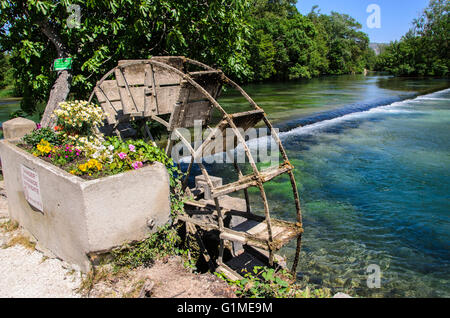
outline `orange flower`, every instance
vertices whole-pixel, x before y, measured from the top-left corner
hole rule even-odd
[[[56,131],[57,131],[64,129],[60,126],[55,126],[54,129]]]

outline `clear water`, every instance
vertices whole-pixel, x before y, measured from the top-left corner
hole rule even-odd
[[[301,196],[305,230],[298,274],[299,281],[315,287],[326,287],[360,296],[381,297],[450,297],[450,93],[448,81],[400,79],[374,76],[370,77],[351,76],[288,84],[267,84],[250,86],[246,89],[283,131],[281,136],[291,161],[296,168],[295,173]],[[288,178],[281,177],[265,185],[274,216],[293,220],[295,216]],[[381,272],[381,288],[368,289],[366,268],[372,264],[379,265]],[[232,167],[212,165],[215,174],[226,178],[232,171]],[[222,101],[237,108],[237,96],[225,95]],[[296,246],[292,245],[282,250],[291,260]],[[259,205],[258,192],[251,190],[252,203]],[[429,89],[441,91],[430,94]]]

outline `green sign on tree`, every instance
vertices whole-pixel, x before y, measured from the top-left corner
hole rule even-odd
[[[67,70],[72,68],[72,58],[59,58],[54,60],[54,71]]]

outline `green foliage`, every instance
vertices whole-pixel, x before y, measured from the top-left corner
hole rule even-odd
[[[157,1],[145,0],[138,3],[130,0],[54,1],[27,1],[25,5],[20,1],[0,0],[0,50],[8,53],[8,61],[15,79],[16,90],[22,95],[21,108],[28,113],[41,112],[57,75],[51,68],[53,60],[61,55],[73,57],[73,64],[70,99],[86,99],[97,81],[121,59],[144,59],[156,55],[184,55],[222,69],[227,74],[240,81],[279,80],[309,78],[323,74],[340,74],[360,72],[372,64],[368,59],[367,35],[360,31],[361,25],[349,16],[336,13],[324,15],[313,10],[307,17],[298,12],[295,0],[208,0],[169,0]],[[81,22],[79,27],[70,27],[68,7],[73,4],[79,5],[81,10]],[[45,27],[50,27],[57,38],[50,38]]]
[[[125,245],[120,250],[112,251],[113,263],[116,268],[123,267],[135,268],[141,266],[146,266],[150,265],[158,258],[171,255],[178,255],[183,254],[178,247],[181,241],[176,228],[168,225],[161,227],[147,239],[132,245]]]
[[[61,134],[56,133],[53,129],[49,128],[40,128],[34,130],[28,134],[23,137],[22,140],[24,143],[29,145],[33,147],[33,148],[37,146],[41,141],[43,139],[49,142],[50,144],[55,145],[60,145],[63,143],[63,139],[64,139]]]
[[[234,281],[230,280],[220,273],[216,273],[217,276],[225,280],[231,285],[235,287],[235,292],[237,296],[245,298],[288,298],[290,291],[290,283],[279,276],[275,274],[275,270],[270,268],[265,267],[255,266],[252,273],[247,272],[242,280]]]
[[[320,289],[311,291],[308,287],[303,290],[293,282],[293,276],[284,269],[276,273],[274,269],[266,267],[255,266],[250,274],[249,272],[244,274],[244,279],[236,281],[233,281],[227,278],[221,273],[215,273],[218,277],[226,281],[229,285],[233,286],[236,295],[243,298],[322,298],[331,297],[331,292],[327,289]]]
[[[318,14],[314,10],[308,15],[314,20],[317,25],[321,25],[327,34],[328,49],[327,58],[329,62],[327,73],[334,74],[338,74],[361,73],[367,65],[364,58],[368,51],[370,50],[368,46],[369,42],[368,36],[359,30],[363,27],[355,19],[345,14],[334,12],[329,15]]]
[[[17,110],[12,112],[11,112],[8,117],[10,118],[8,119],[12,119],[20,117],[26,117],[26,113],[25,113],[20,109]]]
[[[296,1],[279,0],[281,1],[254,0],[249,19],[253,32],[248,45],[250,56],[249,63],[253,71],[252,80],[276,79],[281,80],[316,77],[322,74],[339,74],[360,73],[366,68],[374,66],[373,52],[368,46],[369,41],[367,35],[359,30],[363,27],[355,20],[347,15],[334,12],[330,15],[324,15],[317,12],[315,7],[306,17],[299,13],[295,5]]]
[[[179,169],[174,164],[172,158],[169,158],[163,150],[151,144],[147,143],[143,139],[135,140],[131,140],[123,141],[116,136],[108,137],[104,145],[106,147],[112,147],[114,155],[113,160],[109,165],[109,169],[113,175],[119,173],[135,168],[132,164],[138,162],[144,163],[149,162],[147,163],[159,162],[165,165],[171,178],[171,186],[175,187],[177,173],[179,173]]]
[[[428,6],[419,17],[413,21],[413,27],[401,40],[390,43],[377,58],[376,69],[389,72],[395,75],[404,76],[448,76],[450,68],[450,55],[448,46],[450,34],[450,19],[449,14],[450,4],[450,0],[431,0]]]
[[[11,66],[10,59],[10,55],[5,53],[0,53],[0,89],[3,89],[13,84],[13,70]]]
[[[138,2],[130,0],[52,1],[48,0],[32,1],[20,1],[0,0],[0,52],[11,52],[11,59],[18,90],[23,97],[21,108],[28,113],[33,113],[39,103],[47,100],[52,86],[56,78],[56,73],[51,68],[53,60],[59,56],[54,42],[42,31],[49,25],[58,37],[68,55],[73,58],[71,97],[86,99],[97,81],[121,59],[144,59],[156,55],[184,55],[221,68],[227,73],[239,79],[247,77],[250,73],[245,45],[250,33],[245,17],[249,4],[249,0],[164,0],[158,1],[146,0]],[[73,4],[79,5],[81,10],[81,22],[78,28],[70,28],[68,21],[71,13],[68,7]]]

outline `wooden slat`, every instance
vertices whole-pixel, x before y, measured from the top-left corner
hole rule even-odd
[[[125,75],[127,79],[128,85],[132,86],[135,85],[144,85],[145,79],[145,66],[145,62],[149,62],[151,60],[121,60],[117,63],[120,66],[136,62],[144,62],[142,63],[125,66],[123,67]],[[156,84],[161,86],[178,85],[182,79],[178,74],[169,71],[165,69],[155,65],[153,69],[155,76],[155,80]],[[171,66],[178,65],[176,68],[180,67],[179,63],[173,61],[173,63],[166,63],[168,61],[164,61],[158,58],[153,58],[154,60],[165,63]],[[124,87],[124,82],[119,78],[119,85]]]
[[[162,86],[168,86],[173,85],[171,86],[179,85],[182,80],[182,79],[179,74],[174,73],[155,65],[156,66],[153,66],[155,77],[155,81],[157,85]]]
[[[257,186],[257,181],[258,183],[257,177],[253,174],[242,177],[239,181],[227,184],[217,188],[212,189],[212,197],[215,198],[234,192],[253,186]],[[262,171],[260,171],[261,179],[262,177],[262,182],[267,182],[280,175],[288,171],[292,170],[292,166],[288,164],[284,164],[278,167],[272,167]]]
[[[146,64],[136,64],[123,67],[123,73],[126,79],[127,84],[131,87],[136,85],[143,86],[145,81],[145,72]],[[137,62],[142,60],[122,60],[118,62],[119,66],[133,62]],[[121,77],[116,74],[116,78],[118,82],[119,86],[124,87],[125,83]]]
[[[115,71],[115,75],[119,88],[119,90],[123,106],[123,111],[125,115],[137,115],[142,114],[143,107],[144,103],[144,90],[143,86],[138,87],[134,87],[130,85],[129,80],[135,83],[137,82],[135,74],[132,76],[126,76],[128,67],[124,69],[118,68]],[[142,77],[142,85],[144,80]]]
[[[201,71],[189,72],[188,74],[194,77],[205,75],[217,74],[221,74],[223,72],[216,70],[212,70],[214,71]]]
[[[180,127],[189,128],[194,127],[195,121],[201,121],[203,127],[209,122],[210,114],[212,109],[209,101],[200,101],[198,102],[188,102],[185,108],[184,119]]]
[[[221,264],[221,265],[217,267],[216,272],[221,273],[231,280],[234,281],[242,280],[243,278],[242,276],[238,274],[232,269],[226,265],[225,264]]]
[[[144,102],[143,117],[149,117],[153,115],[157,115],[157,108],[156,91],[154,81],[154,76],[153,69],[151,64],[146,64],[144,69],[145,73],[144,78]]]
[[[243,227],[238,225],[232,229],[224,228],[221,233],[229,240],[233,240],[233,238],[238,237],[236,241],[265,250],[269,250],[269,237],[267,227],[260,228],[261,231],[257,231],[251,234],[246,231],[247,227]],[[275,219],[271,219],[274,228],[276,228],[277,235],[273,241],[273,246],[274,250],[278,250],[295,238],[303,232],[302,228],[295,224],[285,221],[281,222]],[[207,230],[219,230],[219,225],[198,220],[192,217],[180,215],[178,219],[185,222],[189,222],[199,226]],[[252,229],[251,225],[258,225],[263,223],[261,222],[250,223],[249,229]]]
[[[217,126],[213,132],[215,136],[213,139],[206,139],[203,145],[197,150],[202,152],[202,156],[209,156],[215,154],[215,153],[226,152],[237,147],[237,138],[234,132],[229,129],[231,127],[229,123],[226,119],[223,119]],[[237,128],[245,131],[259,123],[264,116],[264,110],[254,110],[239,113],[231,114],[232,119]],[[232,147],[232,149],[228,148]]]
[[[157,113],[158,115],[171,114],[173,111],[176,103],[178,102],[178,98],[180,90],[180,86],[166,86],[160,87],[156,86],[156,91],[158,102],[158,108]]]
[[[153,60],[164,63],[173,67],[183,72],[184,72],[184,62],[185,58],[182,56],[156,56],[151,58]]]
[[[96,86],[94,90],[100,105],[104,111],[106,115],[107,122],[110,124],[115,124],[123,113],[123,108],[118,86],[116,80],[106,80],[108,81],[103,81],[100,85]]]

